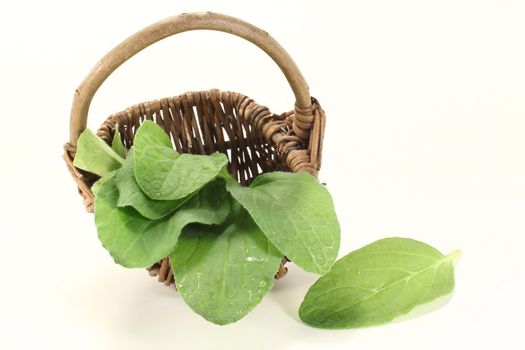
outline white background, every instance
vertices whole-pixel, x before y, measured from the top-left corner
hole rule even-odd
[[[3,274],[0,291],[1,349],[103,349],[377,349],[383,346],[395,349],[523,349],[525,206],[525,5],[524,1],[285,1],[46,1],[1,2],[0,9],[0,111],[2,122],[0,129],[0,257]],[[318,98],[328,115],[323,168],[320,177],[332,193],[343,229],[340,255],[385,236],[407,236],[427,242],[446,253],[459,247],[465,253],[458,266],[456,292],[445,307],[384,326],[357,330],[333,331],[313,329],[299,322],[296,311],[314,276],[292,266],[289,273],[249,316],[235,324],[221,327],[208,323],[185,306],[177,293],[148,277],[144,270],[127,270],[115,265],[97,240],[93,217],[85,213],[74,184],[61,158],[63,145],[68,139],[69,112],[74,90],[97,60],[127,36],[164,17],[195,10],[211,10],[239,17],[270,32],[295,59],[309,83],[312,95]],[[148,48],[116,71],[98,92],[91,107],[89,127],[96,129],[108,114],[122,110],[130,104],[194,90],[217,88],[242,92],[279,113],[293,108],[293,95],[276,65],[253,45],[223,33],[197,32],[178,35]]]

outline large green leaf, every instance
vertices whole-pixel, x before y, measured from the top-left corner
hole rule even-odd
[[[77,142],[76,154],[73,163],[77,167],[100,176],[106,175],[115,170],[119,169],[123,163],[123,158],[113,151],[112,148],[90,130],[86,129],[81,134]]]
[[[331,271],[319,279],[309,290],[299,310],[299,316],[305,323],[322,328],[354,328],[387,323],[395,318],[408,312],[416,306],[431,301],[452,291],[454,287],[454,274],[453,263],[459,252],[445,256],[431,246],[411,239],[399,238],[387,238],[372,243],[347,255],[335,263]]]
[[[340,242],[340,228],[329,192],[313,177],[306,173],[271,172],[258,176],[250,187],[243,187],[233,181],[228,181],[228,189],[236,200],[246,208],[254,220],[264,233],[279,250],[296,264],[307,271],[323,274],[329,271],[337,256]]]
[[[113,174],[100,180],[97,186],[95,201],[95,222],[97,227],[99,239],[117,263],[126,267],[148,267],[168,255],[174,248],[183,227],[190,223],[215,224],[221,224],[226,218],[230,210],[230,199],[222,179],[218,179],[206,186],[177,210],[174,214],[166,219],[153,221],[142,216],[134,209],[130,207],[118,208],[117,203],[119,194],[116,182],[116,176]]]
[[[274,280],[274,276],[280,265],[281,255],[267,239],[247,213],[241,209],[237,214],[231,215],[224,225],[218,226],[191,225],[186,227],[170,257],[177,287],[184,300],[194,311],[213,323],[222,325],[234,322],[242,318],[254,308],[271,288]]]
[[[183,198],[193,193],[215,178],[228,161],[227,157],[220,153],[214,153],[209,156],[186,154],[180,154],[173,150],[168,136],[155,122],[145,121],[138,130],[134,140],[135,158],[135,175],[138,185],[150,198],[160,200],[173,200]]]
[[[118,206],[121,207],[130,206],[136,209],[139,213],[145,217],[153,220],[162,218],[179,207],[191,197],[191,195],[177,200],[158,200],[150,199],[141,189],[138,185],[135,179],[134,166],[134,150],[132,147],[122,167],[117,172],[116,177],[116,181],[119,193],[118,202]]]
[[[115,133],[112,142],[112,148],[115,152],[116,153],[123,158],[126,158],[128,151],[128,150],[125,146],[122,141],[121,135],[117,124],[115,127]]]

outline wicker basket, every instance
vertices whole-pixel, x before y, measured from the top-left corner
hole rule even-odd
[[[77,139],[86,126],[90,103],[97,90],[109,75],[127,60],[148,46],[169,36],[191,30],[214,30],[229,33],[248,40],[266,52],[278,65],[286,77],[294,93],[296,101],[293,110],[277,115],[242,94],[215,90],[186,93],[182,95],[138,104],[110,116],[96,133],[110,145],[117,126],[126,147],[131,148],[136,130],[144,120],[153,120],[169,134],[177,151],[186,153],[207,154],[218,151],[227,155],[229,159],[229,171],[243,185],[249,184],[258,174],[277,170],[294,172],[305,171],[316,176],[320,168],[325,116],[323,110],[315,99],[310,97],[307,83],[295,63],[284,49],[267,33],[256,27],[233,17],[208,12],[183,14],[168,18],[143,29],[117,46],[98,62],[75,92],[70,119],[70,140],[65,145],[65,160],[83,198],[88,213],[94,211],[91,185],[99,178],[95,175],[81,170],[73,166]],[[174,283],[168,257],[148,269],[150,274],[167,285]],[[284,257],[276,278],[282,277],[288,271],[284,265],[288,261]]]

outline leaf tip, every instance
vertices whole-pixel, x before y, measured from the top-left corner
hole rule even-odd
[[[446,256],[448,260],[450,260],[455,267],[461,258],[463,254],[462,250],[458,249],[455,250]]]

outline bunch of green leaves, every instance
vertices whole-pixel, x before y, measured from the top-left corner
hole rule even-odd
[[[222,153],[207,155],[180,154],[173,149],[169,136],[154,122],[146,121],[138,129],[134,139],[134,145],[129,151],[123,146],[117,131],[111,147],[87,129],[79,138],[74,165],[102,177],[92,186],[95,197],[95,220],[99,238],[117,264],[130,268],[148,267],[169,255],[178,290],[186,303],[195,311],[210,321],[220,324],[231,323],[241,318],[254,308],[271,288],[283,256],[288,257],[305,270],[321,274],[328,272],[337,257],[339,246],[339,225],[329,193],[315,178],[305,173],[272,172],[258,176],[249,187],[242,187],[227,171],[228,158]]]
[[[323,275],[309,290],[299,310],[299,316],[305,323],[322,328],[351,328],[385,323],[409,311],[416,306],[433,300],[452,291],[454,287],[453,263],[458,253],[446,256],[424,243],[404,238],[389,238],[375,242],[349,254],[335,263],[339,248],[340,229],[330,194],[316,179],[305,173],[272,172],[260,175],[247,187],[241,186],[227,171],[227,157],[220,153],[205,155],[180,154],[173,149],[169,136],[154,122],[146,121],[138,129],[131,150],[124,147],[117,129],[111,147],[87,129],[79,138],[74,165],[101,177],[92,188],[95,198],[95,221],[100,241],[117,263],[128,268],[146,268],[169,255],[177,287],[183,299],[194,311],[210,321],[219,324],[234,323],[252,310],[272,287],[275,275],[284,256],[306,271]]]

